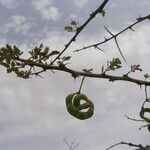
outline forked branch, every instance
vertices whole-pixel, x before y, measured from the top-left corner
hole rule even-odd
[[[98,13],[102,13],[105,6],[109,0],[104,0],[102,4],[94,11],[90,14],[89,18],[79,27],[77,29],[75,34],[65,46],[64,48],[56,58],[52,61],[50,65],[54,64],[54,62],[60,58],[60,57],[67,49],[71,44],[73,42],[77,39],[76,38],[80,33],[87,25],[91,20],[95,18],[95,17]]]
[[[96,43],[86,46],[83,47],[83,48],[75,50],[74,52],[77,52],[85,50],[93,47],[96,48],[101,45],[108,42],[109,41],[113,39],[115,39],[120,35],[126,31],[129,30],[134,31],[133,28],[134,26],[140,23],[145,20],[150,20],[150,15],[146,15],[148,16],[140,17],[136,19],[137,21],[127,27],[116,34],[111,35],[109,38],[105,38],[103,41]]]

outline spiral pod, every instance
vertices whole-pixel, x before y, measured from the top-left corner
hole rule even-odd
[[[150,123],[150,118],[146,117],[145,118],[145,113],[150,113],[150,108],[145,108],[142,106],[140,113],[140,117],[146,121],[146,122]]]
[[[150,123],[147,127],[147,128],[150,133]]]
[[[81,119],[79,120],[84,120],[89,118],[93,116],[94,112],[94,104],[89,100],[85,94],[79,93],[71,93],[73,94],[69,94],[66,98],[66,105],[68,113],[75,117],[76,118]],[[81,104],[81,101],[83,101],[85,102]]]

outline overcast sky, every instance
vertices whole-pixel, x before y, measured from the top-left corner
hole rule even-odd
[[[95,106],[95,113],[93,117],[87,120],[81,121],[73,117],[67,113],[65,105],[65,97],[70,93],[77,91],[80,84],[81,78],[78,78],[75,82],[71,75],[60,72],[53,73],[47,72],[43,75],[44,79],[38,78],[34,78],[27,80],[19,79],[13,74],[7,74],[4,68],[0,66],[0,150],[70,150],[62,139],[66,138],[69,143],[73,141],[79,144],[76,150],[102,150],[112,145],[121,141],[131,142],[139,144],[150,144],[150,135],[146,129],[138,130],[143,124],[139,122],[134,122],[125,118],[124,114],[128,115],[131,117],[139,119],[138,114],[142,103],[145,97],[143,89],[132,83],[118,82],[111,83],[106,80],[98,79],[92,79],[86,78],[82,91],[92,100]],[[69,34],[64,31],[64,27],[69,24],[71,19],[75,19],[81,24],[87,19],[89,15],[103,0],[12,0],[0,0],[0,46],[3,46],[7,43],[19,46],[25,53],[41,43],[53,50],[57,49],[61,51],[69,39],[74,34]],[[102,65],[106,64],[106,61],[112,59],[112,57],[121,57],[114,43],[109,43],[102,46],[104,53],[91,48],[83,52],[77,53],[71,53],[76,49],[100,41],[109,36],[104,30],[103,25],[106,25],[114,34],[136,21],[137,17],[150,14],[150,0],[110,0],[105,9],[106,13],[105,17],[98,15],[86,28],[78,37],[76,43],[73,43],[66,53],[72,54],[71,65],[69,67],[79,70],[86,68],[93,68],[95,72],[100,70]],[[127,60],[127,64],[123,63],[126,68],[119,72],[121,75],[126,72],[131,64],[141,64],[144,71],[136,77],[142,79],[142,75],[150,72],[149,66],[150,62],[149,58],[150,54],[149,48],[150,42],[150,24],[148,20],[134,27],[135,32],[127,31],[118,38],[120,46]],[[116,150],[129,150],[126,146],[119,147]]]

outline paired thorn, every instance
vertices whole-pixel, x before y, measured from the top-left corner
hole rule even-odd
[[[121,56],[125,62],[127,62],[121,50],[116,37],[118,36],[116,35],[114,35],[110,30],[109,32],[108,28],[104,25],[105,30],[112,36],[113,39],[114,37],[115,43],[116,45],[121,55]]]
[[[94,48],[103,52],[105,51],[103,50],[97,46],[95,44]]]

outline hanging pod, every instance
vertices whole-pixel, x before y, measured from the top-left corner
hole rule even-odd
[[[84,120],[89,118],[93,116],[94,112],[94,103],[93,105],[92,101],[89,100],[85,94],[79,93],[71,93],[73,94],[69,94],[66,98],[66,104],[67,110],[69,113],[70,114],[75,117],[81,120]],[[84,103],[81,103],[81,101],[84,101]]]

